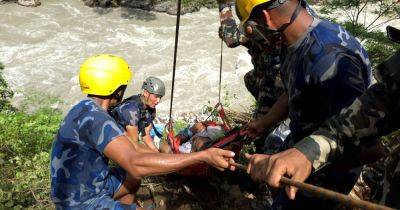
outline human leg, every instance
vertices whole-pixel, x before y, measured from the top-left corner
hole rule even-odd
[[[107,184],[108,191],[108,195],[114,199],[119,201],[123,204],[130,205],[135,201],[135,194],[140,186],[140,179],[135,178],[126,173],[123,169],[119,167],[114,167],[116,168],[111,168],[110,173],[106,180]]]

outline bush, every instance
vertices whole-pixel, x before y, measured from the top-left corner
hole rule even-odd
[[[343,27],[356,37],[360,39],[368,54],[373,67],[375,67],[382,62],[392,55],[398,50],[400,50],[400,45],[396,44],[388,39],[385,33],[376,30],[372,31],[368,31],[363,25],[359,24],[354,25],[354,24],[348,21],[348,22],[341,23]]]
[[[1,62],[0,64],[0,111],[3,110],[8,110],[12,108],[11,103],[10,105],[10,100],[13,96],[14,95],[13,91],[9,88],[7,83],[3,77],[2,74],[3,74],[4,66]]]
[[[61,112],[50,109],[41,109],[32,114],[28,114],[18,111],[4,111],[0,112],[0,147],[0,206],[8,208],[16,207],[24,208],[28,207],[33,208],[52,208],[49,194],[50,192],[50,176],[49,172],[50,148],[62,117]]]
[[[341,12],[346,18],[346,21],[342,22],[334,21],[340,24],[353,35],[361,40],[369,56],[372,66],[375,67],[386,59],[395,52],[400,49],[400,47],[387,39],[385,34],[377,29],[384,24],[389,23],[400,18],[399,14],[400,6],[396,1],[388,0],[330,0],[321,5],[321,14],[329,18],[333,12],[337,11]],[[367,13],[371,20],[366,20]]]

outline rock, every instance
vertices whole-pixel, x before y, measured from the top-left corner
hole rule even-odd
[[[40,0],[18,0],[17,4],[18,3],[20,5],[29,7],[33,7],[40,6],[41,4]]]
[[[181,10],[181,15],[188,13],[191,13],[197,11],[199,10],[195,7],[191,7],[187,8],[188,7],[182,7]],[[172,15],[177,15],[177,6],[175,5],[170,5],[172,6],[168,8],[166,12],[167,14]]]
[[[151,0],[121,0],[121,6],[123,6],[127,7],[140,9],[147,10],[151,10],[153,7],[153,1]]]
[[[109,4],[109,0],[99,0],[99,6],[101,7],[105,7]]]
[[[86,6],[93,7],[95,6],[95,1],[93,0],[83,0],[83,1]]]
[[[154,5],[153,10],[157,12],[166,12],[167,10],[175,5],[173,2],[164,2]]]
[[[170,7],[169,7],[166,12],[167,14],[172,15],[176,15],[177,14],[177,10],[175,5]]]
[[[119,5],[119,1],[117,0],[83,0],[83,1],[86,6],[93,7],[100,7],[104,8],[113,7],[118,7]]]

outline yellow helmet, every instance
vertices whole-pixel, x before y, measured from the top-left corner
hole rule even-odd
[[[102,96],[106,96],[110,95],[121,86],[129,83],[132,74],[129,67],[128,63],[123,59],[119,57],[113,55],[107,54],[99,54],[101,55],[96,55],[89,58],[83,63],[80,69],[79,75],[80,85],[82,92],[88,94]]]
[[[242,23],[246,22],[249,18],[253,9],[257,6],[271,1],[272,0],[236,0],[236,4],[235,5],[236,9],[236,13],[241,22]]]

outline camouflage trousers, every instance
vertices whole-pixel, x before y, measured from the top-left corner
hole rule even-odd
[[[276,101],[277,97],[283,92],[283,85],[277,87],[277,81],[282,81],[278,78],[277,80],[277,71],[272,69],[266,69],[262,71],[253,69],[245,74],[244,78],[244,82],[247,89],[253,96],[256,100],[256,109],[254,112],[253,118],[258,118],[266,114],[272,106]],[[267,131],[264,136],[255,141],[254,143],[256,147],[256,153],[264,153],[264,140],[268,136],[269,132]]]
[[[385,164],[386,164],[384,183],[383,187],[382,198],[380,202],[382,204],[398,209],[400,209],[400,145],[398,145],[398,147],[393,151],[392,151],[390,155],[387,159]]]
[[[269,72],[268,70],[262,71],[257,71],[253,69],[245,74],[244,78],[244,82],[247,89],[253,96],[256,99],[257,105],[255,112],[255,117],[258,117],[258,115],[265,115],[275,102],[277,98],[283,91],[283,85],[276,84],[279,83],[280,79],[277,80],[276,73],[271,70]]]

